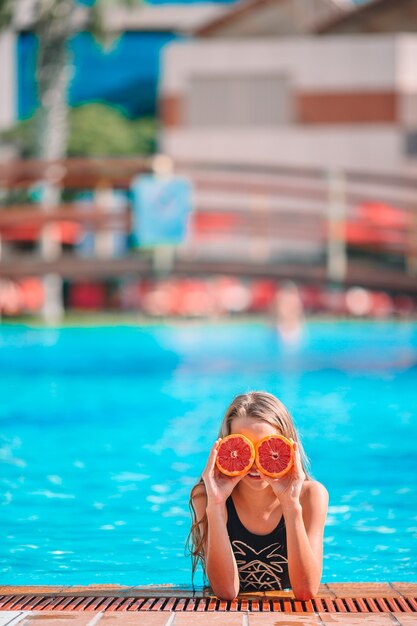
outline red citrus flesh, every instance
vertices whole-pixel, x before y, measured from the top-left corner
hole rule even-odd
[[[285,475],[292,467],[294,460],[294,450],[292,441],[281,435],[272,435],[262,439],[256,446],[256,457],[255,461],[258,468],[262,473],[273,478],[277,478]]]
[[[243,435],[237,434],[233,434],[222,439],[219,446],[216,460],[216,464],[219,470],[225,475],[232,476],[244,475],[249,471],[252,466],[255,459],[255,450],[251,441]]]

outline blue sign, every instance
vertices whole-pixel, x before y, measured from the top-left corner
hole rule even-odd
[[[135,178],[132,185],[133,201],[133,233],[136,245],[147,247],[151,247],[159,245],[177,245],[183,242],[186,236],[188,219],[192,206],[192,189],[190,181],[185,178],[177,177],[158,177],[151,175],[143,175]]]

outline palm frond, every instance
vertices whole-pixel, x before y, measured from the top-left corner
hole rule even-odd
[[[117,34],[110,32],[108,23],[106,20],[106,14],[113,8],[121,7],[130,8],[136,8],[144,4],[144,0],[95,0],[89,12],[89,30],[98,41],[103,45],[110,45],[117,38]]]
[[[139,6],[143,4],[143,0],[96,0],[95,5],[100,5],[108,8],[124,6],[130,8],[134,8]]]
[[[12,6],[13,4],[13,0],[0,0],[0,31],[6,28],[11,24],[13,16]]]

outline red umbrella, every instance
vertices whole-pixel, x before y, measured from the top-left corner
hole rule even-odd
[[[410,213],[403,209],[379,202],[367,202],[356,207],[356,215],[359,220],[368,222],[374,225],[387,228],[391,228],[406,229],[410,224]]]

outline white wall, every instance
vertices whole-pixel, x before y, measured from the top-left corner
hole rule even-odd
[[[417,124],[417,34],[394,35],[345,35],[263,40],[217,40],[174,43],[165,49],[162,78],[160,84],[161,96],[172,95],[179,98],[182,106],[187,107],[187,90],[194,76],[286,76],[291,83],[294,92],[370,92],[385,91],[398,93],[400,122],[391,124],[297,125],[266,127],[189,128],[186,123],[183,127],[163,129],[161,149],[174,158],[219,163],[239,163],[263,165],[284,165],[306,167],[342,168],[391,173],[417,169],[417,159],[407,159],[405,152],[405,128],[414,129]]]
[[[396,48],[396,84],[398,89],[402,91],[417,91],[417,35],[413,35],[401,35],[398,39],[398,44]]]
[[[395,127],[384,125],[371,126],[291,127],[252,129],[220,129],[212,128],[208,130],[184,129],[165,131],[163,141],[162,150],[176,159],[209,163],[224,164],[278,165],[300,167],[322,167],[332,169],[345,169],[392,173],[399,172],[405,164],[403,133]]]
[[[363,36],[339,35],[337,36],[311,37],[263,40],[219,40],[173,43],[165,48],[162,66],[161,94],[179,94],[186,90],[190,76],[214,73],[218,75],[243,74],[290,74],[295,88],[308,91],[391,90],[395,88],[397,67],[396,60],[396,47],[402,36],[387,35]],[[412,75],[417,82],[417,62],[412,65],[410,57],[406,76]],[[417,41],[417,37],[409,36],[409,40]]]
[[[9,127],[14,123],[16,116],[16,77],[15,40],[15,34],[10,31],[6,31],[0,34],[0,129]]]
[[[399,117],[403,126],[415,130],[417,129],[417,37],[413,35],[403,35],[400,40],[396,50],[396,82],[397,88],[401,95],[399,99],[398,108]]]

